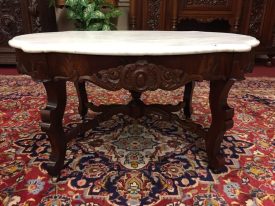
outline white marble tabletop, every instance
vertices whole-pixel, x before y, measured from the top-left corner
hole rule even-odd
[[[47,53],[51,52],[68,53],[80,54],[101,55],[125,55],[129,56],[158,55],[179,55],[205,53],[224,52],[243,52],[250,51],[252,47],[258,46],[259,42],[256,38],[243,35],[228,33],[205,32],[191,31],[68,31],[66,32],[55,32],[30,34],[18,36],[9,41],[9,45],[15,48],[21,49],[25,52],[30,53]]]

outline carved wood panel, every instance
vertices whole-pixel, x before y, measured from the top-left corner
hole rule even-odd
[[[141,30],[139,29],[146,30],[163,30],[165,23],[163,22],[167,21],[165,15],[166,5],[168,1],[164,0],[130,0],[130,13],[129,26],[131,30]]]
[[[202,7],[200,6],[207,7],[227,7],[229,4],[230,0],[186,0],[185,3],[186,6],[189,7]]]
[[[42,29],[41,22],[38,10],[38,1],[36,0],[29,0],[29,3],[28,10],[32,16],[31,21],[32,32],[36,33],[38,32],[42,32]]]
[[[12,38],[12,37],[23,33],[22,17],[21,13],[22,13],[20,5],[20,0],[0,0],[0,64],[1,62],[8,63],[15,62],[15,57],[10,55],[13,51],[14,50],[9,47],[8,46],[8,40]]]
[[[160,28],[160,22],[161,4],[161,0],[148,0],[147,3],[147,12],[148,16],[147,21],[148,29],[151,30],[159,30]]]
[[[6,0],[0,0],[0,6],[1,4],[0,11],[0,44],[1,46],[5,46],[7,45],[7,41],[13,37],[13,36],[18,35],[23,33],[23,29],[21,13],[20,1],[18,0],[12,0],[14,1]]]
[[[14,50],[8,46],[8,41],[15,36],[22,34],[29,33],[39,32],[44,31],[56,31],[57,29],[55,19],[55,15],[54,8],[49,8],[49,2],[45,0],[0,0],[0,64],[15,64],[15,54]]]
[[[275,54],[275,16],[275,0],[247,0],[243,7],[243,12],[242,16],[241,29],[242,27],[241,33],[253,36],[259,39],[261,43],[259,47],[257,47],[257,54],[265,54],[269,57],[267,60],[267,65],[272,65],[272,58]]]
[[[266,6],[264,1],[262,0],[253,0],[252,2],[250,15],[249,20],[250,18],[249,23],[248,34],[256,37],[260,37],[261,33],[261,30],[263,23],[264,14],[265,10],[265,6]]]
[[[172,69],[159,65],[149,63],[145,60],[140,60],[135,63],[124,65],[118,66],[118,67],[100,71],[97,73],[89,77],[83,77],[82,79],[86,79],[103,88],[110,90],[114,90],[125,89],[131,91],[143,92],[148,90],[153,91],[158,89],[167,90],[173,90],[178,88],[184,85],[191,80],[198,80],[203,78],[198,75],[191,75],[182,71],[184,70],[176,69]]]

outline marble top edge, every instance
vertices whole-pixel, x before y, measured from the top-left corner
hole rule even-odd
[[[18,36],[9,41],[9,45],[15,48],[20,49],[27,53],[50,53],[54,52],[63,53],[101,55],[126,55],[130,56],[137,55],[179,55],[203,53],[226,52],[245,52],[249,51],[254,47],[258,45],[259,41],[253,37],[240,34],[210,32],[188,31],[95,31],[65,31],[63,32],[56,32],[29,34]]]

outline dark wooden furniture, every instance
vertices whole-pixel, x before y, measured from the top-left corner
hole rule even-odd
[[[220,147],[225,131],[233,127],[234,110],[227,105],[228,92],[235,81],[244,79],[244,74],[253,69],[254,55],[254,49],[240,50],[240,52],[217,52],[214,46],[215,53],[199,53],[200,49],[194,53],[187,53],[174,55],[164,53],[157,55],[143,55],[147,52],[146,47],[140,55],[118,55],[118,51],[114,51],[114,55],[110,55],[109,47],[105,47],[108,54],[104,55],[100,46],[97,55],[76,54],[72,43],[73,53],[53,52],[45,53],[42,47],[43,53],[27,53],[20,49],[16,50],[19,72],[31,76],[34,80],[43,82],[47,93],[47,106],[41,112],[42,121],[41,128],[48,135],[51,145],[51,158],[55,164],[45,164],[44,167],[51,176],[58,176],[64,164],[67,142],[72,138],[96,126],[101,122],[107,120],[112,116],[119,113],[127,114],[135,118],[139,118],[145,115],[159,113],[161,117],[181,126],[186,127],[206,139],[206,150],[209,160],[209,166],[214,169],[221,169],[225,163],[224,158],[220,151]],[[208,132],[188,119],[192,112],[190,103],[191,99],[192,83],[184,101],[175,106],[169,105],[145,105],[140,99],[141,93],[148,90],[153,91],[157,89],[174,90],[189,82],[205,80],[210,81],[210,92],[209,99],[212,118],[212,122]],[[96,106],[88,102],[85,86],[85,81],[89,81],[105,89],[115,91],[123,88],[131,92],[133,99],[128,105],[106,105]],[[66,104],[66,81],[73,81],[77,89],[79,100],[79,112],[83,119],[82,123],[67,133],[63,130],[62,121]],[[183,120],[173,113],[183,107],[187,120]],[[93,119],[86,118],[88,108],[100,113]],[[120,45],[124,45],[125,53],[136,50],[130,46],[126,47],[126,43],[135,41],[127,39],[127,42],[119,43],[116,48]],[[141,41],[137,41],[137,49],[141,43],[146,44]],[[35,49],[35,43],[22,45],[30,45]],[[150,41],[146,43],[150,45],[155,42]],[[193,40],[193,44],[197,46],[197,41]],[[70,40],[65,44],[67,49]],[[153,35],[148,33],[142,36]],[[134,35],[128,34],[128,38]],[[76,48],[83,48],[82,45]],[[19,45],[14,47],[21,48]],[[39,45],[43,44],[42,40]],[[163,42],[160,38],[159,42]]]
[[[15,50],[8,46],[8,41],[13,37],[22,34],[38,32],[57,31],[54,8],[50,8],[48,0],[1,0],[0,3],[0,64],[16,64],[15,55]]]
[[[275,54],[275,0],[130,0],[129,27],[133,30],[189,30],[212,31],[231,32],[245,34],[253,36],[257,38],[261,41],[261,45],[257,49],[257,54],[265,54],[269,57],[267,63],[271,66],[271,59]]]
[[[246,0],[243,6],[243,10],[240,33],[241,33],[253,36],[260,40],[261,44],[257,49],[257,54],[266,54],[268,57],[267,61],[267,65],[272,66],[272,59],[275,55],[275,0]],[[274,61],[273,64],[274,66]]]
[[[240,13],[242,1],[238,0],[210,0],[205,1],[197,0],[171,0],[167,1],[163,0],[130,0],[130,28],[140,30],[140,29],[151,30],[177,30],[178,25],[186,20],[190,20],[194,19],[203,22],[210,22],[217,19],[222,19],[228,21],[230,28],[229,30],[233,32],[238,32],[239,28]]]

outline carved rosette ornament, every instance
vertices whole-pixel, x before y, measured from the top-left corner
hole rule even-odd
[[[145,61],[138,61],[136,63],[109,69],[101,71],[91,76],[84,76],[80,77],[80,80],[87,80],[105,89],[114,91],[116,90],[125,89],[131,91],[141,92],[150,90],[151,91],[159,89],[168,90],[173,90],[178,88],[193,80],[201,80],[200,76],[196,75],[189,75],[178,69],[169,69],[163,66],[159,65],[152,64]]]

